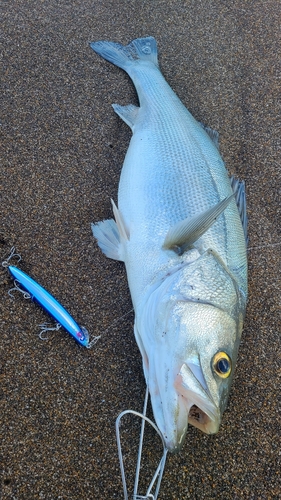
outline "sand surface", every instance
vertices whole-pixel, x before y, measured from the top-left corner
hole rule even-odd
[[[166,79],[195,117],[220,132],[221,150],[229,172],[246,181],[249,223],[249,301],[242,342],[232,391],[219,434],[211,438],[190,427],[183,450],[176,456],[169,455],[159,498],[163,500],[196,499],[276,499],[281,497],[280,468],[280,88],[280,33],[281,3],[276,1],[172,0],[162,1],[14,0],[0,2],[2,31],[1,39],[3,96],[1,113],[0,242],[1,257],[6,257],[12,244],[22,256],[21,268],[47,288],[92,335],[102,335],[92,351],[81,347],[64,331],[50,332],[46,341],[38,339],[39,324],[49,319],[40,307],[16,293],[13,301],[7,294],[12,282],[4,270],[0,275],[1,312],[0,371],[1,412],[0,432],[1,462],[1,500],[62,500],[122,499],[122,486],[115,439],[115,419],[122,410],[129,408],[141,411],[145,390],[141,359],[133,335],[133,312],[123,264],[108,260],[102,255],[91,235],[90,222],[111,217],[110,196],[116,200],[120,171],[131,134],[129,129],[112,110],[111,103],[137,103],[135,91],[126,74],[97,56],[89,47],[89,42],[104,39],[127,43],[138,36],[153,35],[158,41],[160,66]],[[129,419],[122,425],[129,481],[133,476],[139,423]],[[153,433],[148,431],[140,493],[144,493],[161,448]]]

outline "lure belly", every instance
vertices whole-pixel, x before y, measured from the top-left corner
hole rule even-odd
[[[33,279],[25,273],[14,266],[8,266],[9,272],[30,295],[32,300],[37,301],[58,323],[62,325],[67,332],[72,335],[79,344],[88,348],[89,342],[89,335],[87,331],[84,327],[80,327],[66,310],[55,298]]]

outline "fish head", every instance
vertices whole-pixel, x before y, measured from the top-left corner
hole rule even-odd
[[[239,345],[243,318],[241,314],[233,314],[233,296],[229,300],[229,310],[218,306],[218,300],[206,300],[208,294],[206,290],[204,300],[202,293],[200,300],[195,300],[191,293],[184,293],[176,274],[165,287],[160,288],[152,294],[146,312],[149,318],[146,325],[148,334],[140,336],[138,332],[143,325],[136,323],[136,337],[143,356],[144,371],[149,389],[155,420],[171,453],[181,450],[189,423],[207,434],[213,434],[218,432],[229,394]],[[234,287],[233,294],[238,298]]]
[[[226,407],[232,382],[234,369],[236,362],[239,343],[239,335],[237,335],[237,324],[227,313],[208,304],[198,304],[190,302],[177,304],[173,312],[178,324],[179,338],[179,348],[175,350],[174,367],[176,371],[172,391],[176,390],[178,397],[178,406],[182,413],[186,413],[188,423],[208,434],[213,434],[218,432],[220,426],[222,415]],[[177,433],[183,434],[184,429],[178,428]],[[174,425],[179,426],[175,420]]]

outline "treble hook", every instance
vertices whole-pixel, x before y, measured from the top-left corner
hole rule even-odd
[[[13,294],[10,292],[14,291],[18,291],[22,293],[25,300],[26,299],[30,299],[32,297],[31,294],[30,294],[19,287],[20,283],[16,278],[14,281],[14,288],[12,288],[8,291],[8,295],[12,298],[14,299],[15,298]],[[4,267],[6,267],[5,265]]]
[[[15,247],[13,246],[10,251],[10,253],[6,260],[3,261],[2,264],[3,267],[6,268],[9,266],[9,262],[12,258],[16,257],[18,258],[18,262],[20,262],[22,259],[20,255],[20,254],[15,253]]]
[[[47,331],[57,331],[61,328],[61,324],[57,323],[53,326],[48,326],[53,324],[47,322],[39,325],[38,325],[41,329],[40,333],[38,335],[41,340],[48,340],[48,337],[43,337],[42,334]]]

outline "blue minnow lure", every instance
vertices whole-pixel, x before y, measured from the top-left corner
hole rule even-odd
[[[64,327],[67,332],[71,334],[80,345],[87,347],[89,347],[89,335],[87,331],[84,327],[80,327],[66,310],[55,298],[33,279],[25,273],[14,266],[8,266],[9,272],[30,295],[31,299],[36,301],[60,324]]]

